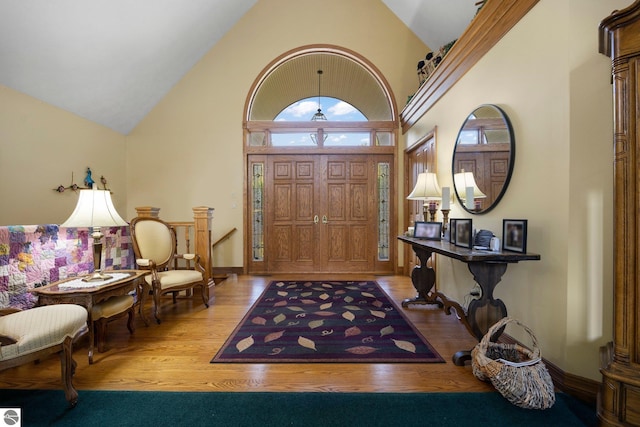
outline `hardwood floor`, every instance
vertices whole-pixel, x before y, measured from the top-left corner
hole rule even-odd
[[[200,303],[200,298],[180,299],[174,306],[168,298],[162,308],[163,322],[159,325],[152,321],[147,328],[137,315],[135,333],[131,336],[126,327],[126,317],[108,324],[107,351],[94,354],[94,364],[88,365],[86,340],[77,344],[74,357],[78,364],[74,380],[76,389],[185,391],[364,392],[472,392],[493,390],[492,386],[475,379],[470,366],[458,367],[451,362],[451,357],[457,350],[470,349],[477,343],[453,315],[447,315],[435,306],[413,306],[405,310],[406,314],[447,362],[438,364],[213,364],[209,362],[237,325],[269,281],[279,277],[233,276],[212,289],[213,298],[208,309]],[[36,364],[30,364],[0,372],[0,388],[60,389],[60,364],[57,357],[51,357]],[[399,306],[404,298],[415,296],[409,277],[399,276],[381,277],[361,276],[356,279],[375,279]],[[150,306],[145,307],[148,318],[152,318]],[[288,275],[285,279],[298,279]]]

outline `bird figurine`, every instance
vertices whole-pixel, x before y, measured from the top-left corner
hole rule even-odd
[[[92,173],[89,167],[87,167],[86,176],[84,182],[85,186],[88,188],[92,188],[94,181],[92,178]]]

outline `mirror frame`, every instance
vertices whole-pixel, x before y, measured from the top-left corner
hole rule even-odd
[[[506,191],[512,175],[515,161],[515,135],[509,118],[505,112],[499,106],[492,104],[482,104],[473,110],[465,119],[457,135],[452,157],[452,165],[451,169],[453,186],[455,195],[463,210],[472,214],[485,214],[492,210],[499,203]],[[471,116],[478,110],[487,107],[491,107],[497,111],[505,123],[509,137],[509,146],[510,146],[508,162],[508,169],[506,175],[505,180],[499,193],[491,205],[480,211],[470,210],[465,206],[455,185],[455,176],[456,153],[459,143],[461,134]]]

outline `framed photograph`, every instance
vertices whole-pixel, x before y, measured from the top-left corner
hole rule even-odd
[[[456,240],[456,219],[450,219],[449,222],[449,232],[450,240],[449,238],[450,243],[451,243],[455,244]]]
[[[438,222],[415,222],[414,227],[414,238],[422,239],[427,240],[441,240],[442,227],[442,223]]]
[[[472,230],[472,219],[455,219],[455,236],[456,234],[455,245],[458,246],[467,248],[471,249],[473,241]]]
[[[527,220],[523,219],[503,219],[503,230],[502,249],[515,252],[526,253],[527,231]]]

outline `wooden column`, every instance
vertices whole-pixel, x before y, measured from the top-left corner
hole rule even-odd
[[[200,257],[202,265],[205,269],[205,275],[207,283],[212,282],[212,252],[211,229],[212,224],[213,208],[202,206],[198,207],[193,207],[194,219],[194,229],[195,251]]]
[[[614,126],[613,145],[614,169],[614,319],[613,341],[601,349],[601,371],[603,379],[599,393],[597,412],[602,426],[640,426],[640,266],[638,260],[640,245],[640,228],[638,224],[638,212],[640,208],[640,194],[638,190],[638,159],[640,148],[639,119],[638,112],[640,105],[640,0],[636,0],[632,5],[609,16],[602,21],[599,28],[600,52],[612,59]]]
[[[159,214],[160,208],[145,206],[143,207],[136,207],[137,216],[142,217],[150,217],[159,218]]]

